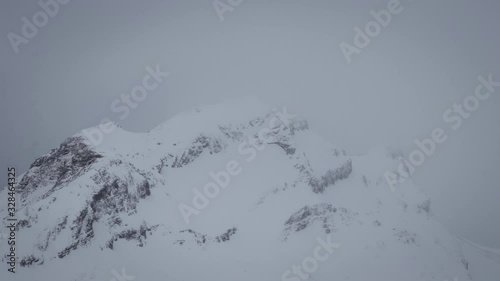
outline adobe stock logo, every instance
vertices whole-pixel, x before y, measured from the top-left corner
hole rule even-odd
[[[435,154],[439,146],[445,143],[450,138],[444,128],[438,127],[431,131],[430,137],[422,140],[416,139],[414,142],[417,148],[410,152],[407,159],[402,159],[398,166],[397,171],[385,171],[384,176],[392,192],[395,192],[395,186],[408,180],[416,170],[416,168],[421,166],[426,162],[428,158]],[[493,75],[489,74],[486,78],[482,76],[477,77],[478,83],[473,94],[467,96],[459,103],[455,103],[443,113],[442,117],[444,122],[449,124],[453,132],[461,128],[466,119],[471,118],[472,114],[480,108],[481,104],[490,98],[500,86],[500,81],[493,80]]]
[[[131,275],[127,275],[126,270],[125,268],[122,268],[120,273],[114,269],[111,271],[114,277],[109,281],[132,281],[136,279],[136,277]]]
[[[374,38],[380,35],[383,27],[387,27],[391,22],[393,16],[399,14],[403,11],[403,7],[399,0],[390,0],[387,5],[387,9],[383,9],[378,12],[371,10],[370,13],[375,20],[366,23],[363,30],[357,26],[354,29],[355,33],[353,41],[354,45],[345,42],[341,42],[339,46],[347,62],[351,63],[353,54],[359,55],[362,49],[366,48],[371,42],[370,38]]]
[[[120,114],[119,119],[123,121],[130,115],[131,110],[137,108],[139,104],[145,100],[151,92],[158,88],[161,83],[170,75],[170,73],[161,71],[158,64],[154,70],[151,66],[147,66],[145,69],[147,73],[142,79],[142,83],[132,88],[129,95],[122,93],[120,97],[113,100],[110,106],[111,111],[117,114]],[[85,129],[82,132],[89,141],[95,146],[100,145],[104,139],[105,134],[112,133],[116,128],[107,117],[101,120],[101,121],[99,126],[93,128]]]
[[[242,4],[243,0],[216,0],[213,2],[213,6],[221,22],[225,21],[224,20],[224,13],[234,11],[235,8],[241,4]]]
[[[325,262],[334,252],[334,250],[340,248],[341,244],[331,242],[331,235],[329,235],[326,240],[319,237],[315,240],[320,244],[314,248],[313,255],[305,258],[302,261],[299,265],[293,265],[290,269],[283,272],[281,280],[284,281],[295,281],[306,280],[310,279],[310,275],[318,270],[320,263]]]
[[[234,177],[240,175],[243,171],[243,167],[241,161],[231,160],[226,163],[224,170],[216,172],[210,171],[208,175],[212,180],[203,186],[202,190],[197,188],[193,188],[194,195],[191,201],[192,205],[184,203],[178,205],[180,212],[187,226],[191,221],[191,216],[200,214],[200,211],[208,207],[212,200],[219,196],[222,190],[228,187]],[[246,140],[240,142],[237,148],[239,155],[244,156],[247,163],[251,163],[256,159],[259,152],[265,150],[266,146],[275,141],[276,136],[273,132],[292,126],[291,120],[296,116],[287,112],[287,108],[283,107],[282,112],[274,112],[274,116],[270,118],[269,123],[267,128],[262,128],[255,136],[251,136]]]
[[[49,18],[53,18],[59,13],[60,9],[60,5],[64,5],[68,4],[72,0],[40,0],[38,3],[42,10],[35,12],[31,18],[31,20],[26,17],[22,17],[21,20],[23,24],[21,28],[21,36],[13,32],[9,32],[7,36],[15,53],[19,53],[19,47],[21,44],[25,44],[29,43],[29,39],[32,39],[38,34],[39,28],[45,27],[49,23]]]

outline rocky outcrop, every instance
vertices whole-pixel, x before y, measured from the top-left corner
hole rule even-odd
[[[405,244],[411,245],[412,244],[417,244],[417,234],[407,230],[403,229],[398,229],[394,228],[393,231],[394,231],[394,235],[397,239],[399,241]]]
[[[115,235],[106,243],[106,247],[112,250],[114,249],[114,243],[121,239],[128,241],[137,241],[137,246],[143,247],[148,236],[153,234],[153,231],[157,229],[158,225],[153,226],[149,227],[145,222],[137,229],[131,228],[132,229],[127,229]]]
[[[164,167],[177,168],[181,168],[189,164],[194,161],[205,151],[209,152],[211,154],[215,154],[220,152],[228,145],[219,139],[214,137],[209,137],[203,134],[200,134],[187,149],[176,155],[172,154],[168,154],[167,156],[160,159],[160,164],[156,166],[159,173],[161,173]]]
[[[187,233],[192,235],[192,238],[195,243],[200,246],[205,244],[212,243],[221,243],[229,241],[233,235],[235,235],[237,231],[237,227],[234,227],[229,229],[224,233],[215,237],[211,237],[206,234],[202,234],[191,229],[180,231],[180,233]],[[180,239],[175,242],[175,244],[183,245],[186,241],[185,239]]]
[[[280,147],[285,151],[287,155],[291,155],[295,154],[296,150],[296,148],[289,144],[282,142],[272,142],[269,144],[274,144],[279,146]]]
[[[84,141],[83,137],[70,137],[63,142],[58,149],[53,149],[50,153],[35,160],[28,171],[24,176],[18,186],[18,190],[21,195],[22,200],[39,187],[42,186],[49,189],[44,194],[42,198],[45,198],[51,195],[53,191],[65,184],[70,182],[88,170],[93,163],[103,156],[91,149]]]
[[[285,222],[284,237],[285,241],[291,233],[299,232],[305,229],[315,223],[320,222],[326,234],[328,234],[336,230],[336,224],[350,225],[350,224],[357,215],[358,214],[345,208],[339,208],[327,203],[321,203],[311,206],[306,206],[290,216],[290,218]]]
[[[36,257],[32,255],[25,257],[19,262],[19,265],[22,267],[29,267],[35,264],[39,265],[43,264],[43,259],[39,257]]]
[[[334,186],[337,181],[342,180],[348,178],[352,171],[352,161],[349,159],[340,167],[334,170],[329,170],[320,178],[314,178],[314,177],[310,179],[309,184],[312,188],[313,192],[318,193],[322,193],[329,186]]]

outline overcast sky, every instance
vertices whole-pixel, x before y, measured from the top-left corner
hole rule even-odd
[[[310,121],[311,127],[332,142],[355,154],[367,152],[374,146],[389,144],[408,153],[415,149],[414,140],[428,138],[435,127],[444,128],[449,138],[412,176],[432,198],[435,215],[453,232],[484,245],[500,248],[500,185],[498,179],[500,160],[500,88],[454,132],[441,116],[449,108],[473,94],[478,82],[477,77],[493,74],[493,80],[500,81],[500,40],[498,34],[500,26],[500,3],[496,0],[401,1],[402,12],[392,16],[390,23],[348,63],[339,46],[343,42],[353,44],[356,26],[363,28],[372,20],[371,10],[387,9],[388,0],[351,1],[345,0],[246,0],[219,17],[211,0],[187,1],[73,0],[61,7],[26,43],[19,44],[17,54],[7,36],[11,32],[22,36],[23,16],[31,20],[41,8],[36,1],[2,1],[0,13],[0,88],[2,99],[0,103],[2,144],[0,152],[2,170],[0,180],[6,184],[6,166],[16,166],[19,173],[25,172],[35,158],[58,146],[62,140],[79,130],[98,124],[102,118],[109,118],[131,131],[148,131],[163,121],[184,110],[238,96],[253,95],[268,103],[288,106],[289,110],[300,114]],[[111,108],[111,102],[141,83],[148,65],[170,73],[169,77],[154,90],[123,121]]]

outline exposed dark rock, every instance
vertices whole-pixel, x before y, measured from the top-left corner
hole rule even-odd
[[[31,227],[31,223],[28,220],[24,219],[23,220],[19,220],[17,224],[16,223],[17,228],[17,232],[18,231],[23,228],[27,228]]]
[[[279,146],[285,151],[287,155],[291,155],[295,154],[296,150],[296,148],[288,144],[281,142],[272,142],[269,144],[275,144]]]
[[[127,176],[118,178],[116,175],[110,173],[108,166],[103,167],[97,171],[97,173],[91,177],[96,184],[97,190],[76,214],[78,214],[69,221],[68,215],[60,218],[60,222],[51,230],[47,234],[45,240],[39,242],[37,246],[37,250],[44,251],[48,248],[51,241],[55,240],[62,230],[69,228],[71,232],[72,241],[62,250],[58,252],[57,256],[62,259],[75,250],[90,243],[94,237],[94,225],[101,220],[109,227],[118,226],[122,225],[122,220],[120,216],[132,214],[136,212],[136,206],[140,199],[144,199],[151,194],[151,186],[145,173],[142,173],[129,163],[124,163],[118,159],[110,161],[110,166],[122,166],[129,173]],[[127,233],[117,234],[118,239],[126,238]],[[139,232],[141,238],[143,233]]]
[[[138,185],[137,190],[138,194],[141,199],[143,199],[150,195],[151,195],[150,186],[149,182],[146,179],[143,183]]]
[[[349,159],[340,167],[334,170],[328,170],[325,175],[323,175],[320,179],[314,178],[309,179],[309,185],[313,188],[313,192],[318,193],[323,193],[326,187],[334,185],[337,181],[342,180],[348,178],[352,171],[352,161]]]
[[[188,229],[186,230],[180,231],[180,233],[189,233],[193,235],[195,242],[199,245],[205,244],[207,241],[207,239],[208,235],[199,233],[190,229]]]
[[[258,126],[262,126],[262,125],[265,121],[265,119],[260,117],[257,117],[249,121],[249,125],[252,127]]]
[[[48,232],[45,242],[43,244],[39,243],[37,246],[38,249],[44,251],[48,248],[50,241],[54,241],[59,234],[60,234],[63,229],[65,229],[68,221],[68,217],[66,214],[60,221],[52,230]]]
[[[300,231],[304,229],[311,223],[317,220],[323,219],[320,217],[330,213],[336,213],[338,209],[334,207],[330,204],[326,204],[325,203],[321,204],[315,205],[311,207],[310,206],[306,206],[301,209],[297,212],[292,215],[285,223],[286,228],[292,230],[296,232]]]
[[[430,214],[431,212],[431,200],[429,199],[425,201],[418,205],[417,206],[417,213],[423,213]]]
[[[70,137],[63,142],[58,149],[53,149],[50,153],[35,160],[19,184],[18,189],[21,195],[21,199],[23,199],[39,186],[43,186],[47,185],[51,186],[50,191],[43,195],[43,198],[48,197],[57,187],[74,179],[87,169],[98,159],[103,156],[97,153],[84,143],[83,137]]]
[[[90,206],[95,213],[99,213],[101,215],[108,214],[106,215],[111,215],[123,212],[134,210],[138,199],[128,193],[128,189],[126,183],[122,182],[117,179],[115,179],[111,184],[107,184],[95,194],[93,196],[91,201]]]
[[[171,167],[179,168],[184,166],[192,162],[207,149],[211,154],[215,153],[219,153],[223,148],[223,144],[220,140],[208,137],[203,134],[196,138],[191,147],[180,156],[175,159]]]
[[[417,234],[413,233],[403,229],[404,230],[393,229],[394,233],[394,234],[398,239],[400,241],[404,243],[405,244],[417,244]]]
[[[193,141],[191,146],[180,154],[175,156],[171,154],[161,159],[161,163],[159,165],[155,166],[160,174],[163,168],[163,167],[180,168],[185,166],[189,164],[198,158],[204,151],[208,151],[210,154],[214,154],[218,153],[222,151],[226,145],[225,143],[218,139],[205,136],[206,135],[202,134]]]
[[[78,241],[76,242],[75,242],[58,253],[58,257],[62,259],[63,258],[67,256],[70,252],[75,250],[79,247],[77,246],[81,243]]]
[[[223,242],[229,241],[231,236],[232,236],[237,232],[237,228],[233,227],[234,228],[228,229],[224,234],[218,235],[220,236],[215,237],[215,240],[220,243]]]
[[[307,121],[308,120],[299,120],[292,122],[292,123],[290,127],[290,131],[291,135],[293,135],[298,131],[302,131],[307,130],[309,129],[309,125]]]
[[[368,179],[367,179],[366,175],[363,175],[362,179],[363,181],[364,186],[367,187],[368,187],[369,183]]]
[[[34,255],[30,255],[25,257],[19,263],[21,267],[29,267],[35,263],[39,265],[43,264],[43,259],[42,259],[38,257],[32,256]]]
[[[109,240],[106,244],[106,247],[112,249],[114,248],[114,242],[118,241],[119,239],[123,239],[129,241],[130,241],[134,240],[138,242],[138,247],[143,247],[147,238],[148,231],[151,236],[152,232],[158,228],[158,225],[153,226],[149,227],[144,223],[137,229],[128,229],[121,232],[113,236],[113,238]]]
[[[87,207],[81,211],[79,215],[73,222],[71,229],[73,232],[73,238],[74,240],[72,244],[68,246],[63,250],[58,253],[58,258],[63,258],[69,254],[72,251],[76,250],[80,246],[87,245],[94,237],[94,233],[93,224],[96,220],[93,211]]]
[[[192,235],[194,239],[195,242],[200,246],[206,244],[210,242],[217,243],[221,243],[229,241],[232,236],[237,232],[237,229],[238,228],[234,227],[229,229],[224,233],[213,238],[210,237],[206,234],[202,234],[191,229],[180,231],[180,233],[188,233]],[[181,240],[177,240],[174,244],[180,244],[180,245],[184,244],[186,240],[182,239]]]
[[[357,214],[352,212],[347,209],[334,207],[330,204],[326,203],[322,203],[311,206],[306,206],[301,209],[292,215],[290,217],[285,223],[284,238],[286,240],[290,233],[302,231],[314,223],[320,221],[324,230],[328,234],[335,230],[336,223],[342,223],[346,225],[349,225],[351,221]]]
[[[235,141],[239,141],[244,137],[243,128],[242,127],[234,129],[231,125],[227,125],[225,126],[219,126],[219,130],[223,133],[224,136],[230,140]]]

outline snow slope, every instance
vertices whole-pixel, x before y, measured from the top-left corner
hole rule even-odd
[[[69,138],[57,148],[36,160],[27,172],[18,179],[19,229],[17,236],[19,262],[16,274],[8,273],[5,256],[0,267],[0,280],[46,281],[129,280],[240,280],[348,280],[352,281],[429,280],[499,280],[500,266],[499,255],[453,236],[433,218],[431,201],[409,180],[392,193],[383,176],[385,171],[394,169],[401,160],[388,150],[376,149],[364,155],[351,155],[309,130],[307,121],[291,114],[284,108],[274,108],[253,98],[243,98],[201,108],[176,116],[147,133],[130,133],[113,124],[113,133],[105,134],[102,142],[95,146],[82,131]],[[6,198],[6,189],[0,193],[0,198]],[[3,218],[7,210],[0,209]]]

